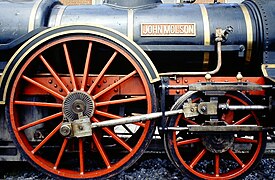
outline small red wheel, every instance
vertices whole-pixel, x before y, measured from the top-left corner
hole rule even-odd
[[[150,84],[146,74],[132,52],[109,39],[88,33],[86,31],[71,34],[62,32],[63,36],[57,36],[51,38],[51,33],[42,40],[34,40],[29,46],[37,47],[29,52],[27,47],[15,57],[14,62],[21,62],[15,68],[16,73],[12,79],[13,83],[8,97],[7,112],[8,124],[16,145],[24,156],[32,165],[54,177],[74,179],[103,178],[110,177],[124,170],[136,162],[148,145],[154,132],[155,122],[149,121],[113,126],[93,128],[88,134],[83,135],[78,131],[89,128],[91,123],[105,121],[138,114],[145,114],[155,111],[155,99],[154,86]],[[72,133],[68,126],[73,124],[79,128]],[[86,124],[81,121],[77,123],[82,116],[89,119]],[[23,53],[24,59],[20,59]]]
[[[266,133],[262,132],[245,132],[223,133],[195,133],[183,131],[172,131],[165,134],[165,148],[170,159],[178,169],[191,178],[198,179],[230,179],[243,177],[249,173],[259,162],[264,152],[266,144]],[[218,117],[220,121],[224,121],[228,124],[235,125],[260,125],[260,122],[255,112],[251,111],[223,111],[218,112]],[[185,127],[188,125],[201,125],[205,123],[209,117],[201,115],[193,118],[185,118],[183,114],[173,117],[168,120],[168,127]],[[224,103],[226,102],[231,105],[248,105],[253,103],[244,95],[241,93],[237,92],[235,93],[228,93],[223,96],[218,98],[219,103]],[[209,102],[210,97],[198,92],[188,92],[187,94],[179,99],[172,108],[173,110],[182,108],[183,103],[189,100],[195,103],[204,102],[202,101]]]

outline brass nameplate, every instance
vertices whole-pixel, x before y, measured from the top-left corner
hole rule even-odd
[[[163,23],[154,24],[148,23],[144,23],[142,24],[141,25],[141,36],[196,36],[196,24],[194,23],[177,23],[173,24]]]

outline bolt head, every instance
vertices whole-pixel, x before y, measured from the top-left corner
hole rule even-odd
[[[60,133],[62,136],[66,136],[65,137],[70,135],[71,134],[71,130],[70,126],[66,125],[62,125],[60,129]]]

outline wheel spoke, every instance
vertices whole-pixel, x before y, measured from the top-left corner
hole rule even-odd
[[[235,138],[234,141],[240,143],[247,143],[258,144],[258,140],[243,138]]]
[[[251,114],[249,114],[247,115],[235,123],[233,124],[238,125],[243,124],[245,122],[250,119],[253,115]]]
[[[59,112],[59,113],[54,114],[41,119],[35,121],[30,123],[17,128],[18,131],[21,131],[34,126],[45,122],[50,120],[54,119],[63,115],[63,112]]]
[[[72,84],[73,88],[73,90],[77,90],[76,85],[74,72],[71,62],[68,50],[66,43],[63,43],[63,47],[65,55],[68,68]]]
[[[219,162],[220,160],[220,155],[219,154],[215,154],[215,174],[217,178],[219,175],[219,174],[220,170],[219,172],[220,166]]]
[[[103,90],[93,96],[93,98],[94,100],[101,96],[115,87],[124,82],[135,75],[137,72],[135,69],[134,71],[133,71],[119,80],[115,83],[109,86]]]
[[[196,165],[203,157],[206,153],[208,151],[204,148],[201,152],[196,155],[196,156],[192,161],[189,166],[193,169]]]
[[[83,139],[81,138],[79,138],[79,154],[80,168],[80,174],[84,174],[84,156],[83,143]]]
[[[105,127],[101,128],[115,140],[120,144],[126,149],[130,152],[132,151],[132,148],[123,140],[114,133],[110,128]],[[100,121],[93,117],[92,116],[92,120],[95,122],[100,122]]]
[[[97,110],[96,109],[94,113],[98,115],[113,119],[118,119],[123,118],[123,117],[109,113]],[[141,122],[134,122],[136,123],[132,123],[141,127],[145,127],[145,124]]]
[[[22,78],[25,80],[46,91],[54,96],[59,99],[64,100],[65,97],[58,93],[50,89],[39,83],[28,77],[23,75]]]
[[[66,137],[63,142],[62,146],[60,150],[56,161],[54,167],[54,169],[57,169],[60,163],[60,161],[64,153],[68,140]]]
[[[59,85],[65,90],[68,95],[70,92],[68,89],[61,80],[60,78],[55,71],[46,60],[42,55],[39,55],[39,57],[44,64],[53,76]]]
[[[105,162],[107,168],[110,168],[111,166],[111,164],[107,155],[103,148],[103,147],[97,137],[95,133],[93,133],[92,136],[93,139],[95,144],[101,155],[104,161],[104,164]]]
[[[60,128],[62,124],[62,121],[53,131],[48,134],[48,136],[46,136],[46,138],[37,145],[31,152],[33,154],[35,154],[47,141],[48,143],[48,140],[52,137],[53,137],[54,134],[59,131]]]
[[[177,146],[180,146],[190,144],[201,142],[201,139],[199,138],[195,138],[193,139],[185,140],[178,142],[177,141]]]
[[[87,81],[89,73],[90,62],[91,58],[92,42],[89,42],[88,50],[87,53],[85,65],[84,70],[82,82],[81,86],[81,90],[84,91]]]
[[[91,93],[95,87],[101,79],[109,67],[110,65],[113,61],[117,55],[118,53],[116,50],[108,61],[107,63],[101,71],[97,77],[94,82],[91,86],[87,92],[88,94],[92,94]]]
[[[244,162],[241,161],[241,159],[239,159],[239,157],[230,149],[228,151],[230,155],[234,158],[241,167],[244,167],[246,165],[242,163]]]
[[[199,125],[197,123],[191,120],[186,118],[182,118],[183,120],[190,124],[195,125]]]
[[[230,97],[228,100],[227,98],[226,104],[230,105],[231,101]]]
[[[132,151],[132,148],[123,140],[113,132],[110,128],[105,127],[101,129],[103,129],[103,130],[111,136],[112,136],[112,138],[118,142],[120,144],[126,149],[130,152]]]
[[[109,113],[97,110],[96,109],[94,113],[98,115],[113,119],[118,119],[123,118],[123,117]],[[131,123],[141,127],[145,127],[145,123],[139,122],[134,122],[136,123]]]
[[[139,96],[141,97],[137,97],[125,99],[116,100],[101,102],[96,103],[96,105],[97,107],[102,106],[110,105],[119,104],[127,103],[136,101],[145,100],[146,100],[146,96]]]
[[[97,110],[95,110],[94,113],[98,115],[113,119],[118,119],[123,118],[123,117],[109,113]]]
[[[144,128],[145,127],[145,123],[138,122],[134,122],[136,123],[132,123],[136,125]]]
[[[14,101],[14,104],[18,105],[33,106],[47,107],[51,107],[60,108],[62,107],[62,104],[56,103],[50,103],[40,102],[24,101]]]

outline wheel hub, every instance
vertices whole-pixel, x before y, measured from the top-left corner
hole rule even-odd
[[[64,120],[72,121],[80,118],[80,116],[85,116],[89,117],[89,118],[93,116],[94,111],[95,107],[94,102],[91,96],[88,94],[84,92],[80,91],[76,91],[71,93],[64,99],[63,106]]]
[[[64,99],[63,106],[64,120],[60,129],[60,134],[65,137],[78,137],[76,138],[91,136],[92,134],[91,123],[90,119],[93,115],[95,107],[94,102],[90,95],[84,92],[80,91],[76,91],[71,93]]]
[[[225,134],[217,134],[213,135],[207,135],[203,137],[202,138],[202,142],[204,146],[205,146],[207,150],[213,153],[222,153],[226,152],[229,148],[233,146],[234,140],[234,135],[229,134],[223,135]]]

